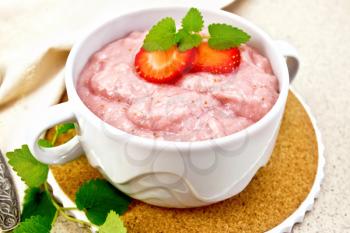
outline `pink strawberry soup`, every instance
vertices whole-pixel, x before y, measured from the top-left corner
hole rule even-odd
[[[144,137],[173,141],[197,141],[211,139],[229,135],[241,130],[258,121],[272,108],[279,95],[278,82],[272,71],[269,61],[249,46],[243,44],[239,47],[241,54],[241,64],[236,70],[228,74],[214,74],[203,72],[185,74],[181,79],[174,84],[156,84],[150,83],[139,77],[134,68],[134,57],[142,45],[146,32],[133,32],[124,38],[114,41],[92,55],[80,75],[77,87],[79,96],[89,109],[104,121],[115,127],[128,133]]]

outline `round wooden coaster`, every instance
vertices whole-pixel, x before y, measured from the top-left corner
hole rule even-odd
[[[173,209],[161,208],[142,203],[138,201],[134,201],[129,209],[122,217],[129,232],[164,232],[168,233],[177,232],[250,232],[254,233],[268,231],[281,223],[297,209],[306,198],[310,191],[315,180],[318,164],[318,147],[316,135],[311,121],[303,106],[294,94],[290,92],[283,121],[276,145],[269,163],[264,167],[260,169],[254,178],[245,190],[232,198],[210,206],[190,209]],[[89,165],[85,156],[77,160],[64,165],[50,167],[57,182],[66,194],[73,199],[78,187],[85,181],[93,178],[102,177],[100,173]],[[68,138],[60,140],[64,141]]]

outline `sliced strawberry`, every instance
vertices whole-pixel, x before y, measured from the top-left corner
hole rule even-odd
[[[166,51],[159,51],[149,52],[142,48],[137,54],[135,58],[135,67],[136,71],[141,77],[150,82],[157,83],[171,83],[175,81],[185,73],[189,71],[192,67],[195,56],[196,50],[194,49],[188,50],[184,52],[180,52],[176,46],[175,46]]]
[[[229,73],[231,72],[239,66],[241,58],[240,57],[240,52],[238,48],[233,48],[225,50],[217,50],[210,48],[207,42],[204,42],[199,45],[196,58],[193,65],[192,72],[208,72],[216,74]]]

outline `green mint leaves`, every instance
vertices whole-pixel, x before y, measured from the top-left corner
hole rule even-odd
[[[25,192],[25,194],[22,214],[21,216],[21,220],[24,221],[27,219],[31,218],[33,216],[40,216],[45,217],[45,218],[48,222],[49,225],[51,225],[53,219],[57,211],[51,200],[50,194],[47,193],[47,191],[34,187],[36,188],[28,188]]]
[[[127,231],[123,224],[122,220],[120,219],[118,214],[117,214],[113,211],[109,212],[109,213],[105,222],[99,229],[99,233],[127,233]]]
[[[53,147],[53,145],[49,140],[45,139],[39,139],[38,141],[38,145],[42,147],[47,147],[48,148]]]
[[[177,41],[179,48],[180,51],[185,51],[191,49],[195,47],[198,47],[202,40],[202,38],[200,34],[198,34],[202,29],[204,25],[203,17],[202,16],[198,9],[194,8],[191,8],[186,15],[182,20],[182,29],[179,30],[177,34]]]
[[[240,29],[226,24],[212,24],[208,26],[208,29],[210,36],[208,43],[210,47],[221,50],[229,48],[236,47],[243,43],[247,42],[250,38],[250,36],[246,33]]]
[[[47,179],[48,171],[49,170],[48,165],[43,164],[35,159],[31,153],[27,145],[23,145],[21,149],[17,149],[12,152],[9,152],[6,154],[9,160],[9,163],[12,167],[22,179],[29,187],[38,187],[45,183]]]
[[[111,210],[115,211],[119,214],[123,214],[127,210],[131,200],[129,197],[119,191],[106,181],[99,179],[91,180],[83,184],[77,192],[76,195],[76,202],[78,209],[83,210],[88,218],[91,222],[97,225],[102,225],[105,221],[108,214]]]
[[[33,156],[29,150],[27,145],[23,145],[21,149],[16,149],[15,151],[7,153],[10,164],[17,173],[25,182],[29,186],[25,193],[22,215],[21,216],[22,222],[14,231],[14,233],[49,233],[54,223],[59,212],[65,215],[65,209],[58,204],[52,195],[47,183],[48,166],[40,163]],[[83,210],[86,214],[91,223],[86,222],[86,226],[101,225],[99,232],[120,233],[126,233],[126,229],[118,215],[125,213],[132,199],[122,193],[105,180],[92,180],[83,184],[78,191],[76,195],[76,202],[78,209]]]
[[[26,184],[28,187],[25,193],[23,208],[20,225],[13,231],[16,233],[20,233],[24,232],[29,233],[33,232],[46,233],[50,231],[52,222],[58,210],[52,205],[51,197],[43,187],[46,182],[49,168],[48,165],[41,163],[34,158],[27,145],[23,145],[22,147],[6,154],[9,159],[9,163],[12,167]]]
[[[195,8],[191,8],[186,15],[182,20],[182,28],[177,33],[176,30],[175,19],[168,17],[161,20],[155,25],[154,25],[146,36],[144,41],[143,48],[148,51],[165,51],[178,44],[180,51],[185,51],[194,47],[200,46],[199,45],[203,38],[198,34],[202,29],[204,24],[203,19],[200,12]]]
[[[41,216],[37,215],[39,216],[34,216],[29,219],[26,220],[19,225],[13,232],[16,233],[49,233],[51,229],[51,224],[49,224],[46,217]]]
[[[131,198],[122,193],[106,181],[100,179],[87,181],[81,186],[76,195],[76,203],[78,208],[65,208],[58,203],[54,197],[47,181],[48,171],[48,166],[37,161],[29,150],[27,145],[23,145],[22,147],[6,154],[9,159],[9,163],[17,173],[28,186],[25,192],[24,202],[21,217],[21,222],[17,228],[12,232],[17,233],[49,233],[59,214],[68,220],[82,224],[89,227],[100,225],[99,230],[100,233],[126,233],[126,229],[118,214],[123,214],[128,208]],[[73,209],[78,210],[83,210],[92,223],[76,219],[66,212]],[[56,131],[59,128],[62,135],[73,127],[67,126],[60,128],[56,127]]]
[[[52,138],[52,140],[43,139],[39,139],[38,144],[39,146],[44,147],[51,147],[55,146],[57,139],[61,136],[67,133],[68,133],[68,131],[75,128],[75,127],[74,123],[63,123],[65,124],[60,124],[55,126],[55,132]]]
[[[182,52],[193,48],[194,47],[198,47],[202,40],[202,37],[198,34],[192,34],[187,31],[183,29],[180,29],[178,33],[176,35],[176,40],[178,44],[179,50],[182,51]]]
[[[145,38],[143,48],[149,51],[155,51],[160,50],[162,51],[167,50],[176,44],[175,36],[176,32],[176,27],[174,19],[167,17],[158,22],[155,26],[153,26]]]
[[[13,231],[16,233],[49,233],[52,226],[55,222],[59,213],[63,216],[68,216],[66,212],[67,210],[56,201],[52,194],[47,181],[49,166],[38,162],[30,151],[27,145],[23,145],[22,147],[6,154],[9,159],[9,163],[12,167],[27,185],[28,187],[25,192],[23,208],[20,225]],[[73,217],[67,217],[68,220],[78,222],[90,227],[97,225],[102,225],[99,232],[122,233],[126,232],[126,228],[123,225],[122,221],[117,214],[122,214],[127,210],[131,200],[130,198],[115,188],[105,180],[92,180],[83,184],[77,193],[76,198],[77,207],[85,212],[88,218],[92,223],[74,219]],[[55,126],[53,137],[50,141],[44,139],[38,144],[48,147],[54,146],[57,140],[65,135],[70,130],[75,128],[73,123],[66,123]]]
[[[94,180],[88,181],[82,185],[76,195],[76,203],[78,208],[65,208],[58,203],[52,194],[52,191],[47,182],[49,167],[37,161],[29,149],[27,145],[23,145],[22,147],[6,154],[9,160],[8,162],[26,184],[29,187],[26,189],[21,217],[21,222],[13,232],[16,233],[49,233],[59,214],[68,220],[82,224],[87,227],[94,227],[99,228],[99,233],[126,233],[126,229],[118,214],[122,214],[127,210],[132,198],[130,198],[115,188],[105,180]],[[75,134],[74,127],[74,123],[66,123],[55,126],[52,138],[51,140],[42,139],[38,144],[45,147],[51,147],[69,140],[70,137]],[[68,211],[73,210],[80,210],[84,211],[91,222],[83,221],[72,217]],[[101,227],[96,226],[101,224]]]
[[[154,26],[151,29],[145,38],[143,48],[148,51],[164,51],[169,49],[173,46],[177,45],[180,51],[185,51],[199,46],[203,39],[203,37],[200,33],[204,26],[204,21],[200,11],[196,8],[191,8],[184,17],[181,22],[182,27],[177,33],[176,31],[175,20],[169,17],[162,19]],[[208,26],[209,36],[208,43],[211,48],[219,50],[227,49],[239,46],[240,44],[245,43],[250,39],[250,36],[242,30],[227,24],[211,24]]]

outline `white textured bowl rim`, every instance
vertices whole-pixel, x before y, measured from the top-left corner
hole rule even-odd
[[[187,11],[189,7],[175,7],[161,7],[138,10],[126,13],[113,18],[96,27],[75,43],[68,57],[65,69],[65,82],[68,94],[69,102],[73,101],[81,110],[85,116],[89,118],[89,122],[93,124],[102,123],[108,128],[108,132],[112,134],[116,139],[122,135],[137,138],[134,142],[150,148],[154,146],[154,142],[156,141],[157,145],[165,149],[172,150],[178,150],[191,148],[192,150],[209,148],[213,146],[213,141],[217,145],[225,144],[233,140],[243,138],[248,134],[253,134],[266,125],[277,115],[281,107],[282,109],[288,95],[289,83],[289,76],[287,66],[284,59],[285,59],[273,44],[273,41],[268,34],[247,20],[237,15],[221,10],[215,10],[203,8],[199,11],[219,14],[223,17],[232,18],[237,21],[240,21],[248,27],[260,35],[267,43],[270,50],[279,58],[277,66],[280,67],[282,75],[278,79],[281,84],[281,79],[285,79],[280,86],[280,91],[279,96],[275,104],[265,116],[258,121],[244,129],[233,134],[222,137],[207,140],[195,141],[172,141],[148,138],[130,134],[115,127],[105,122],[93,113],[83,102],[80,98],[77,92],[74,84],[72,71],[76,55],[78,54],[82,46],[89,37],[94,35],[98,29],[127,15],[135,15],[149,12],[178,10]]]

